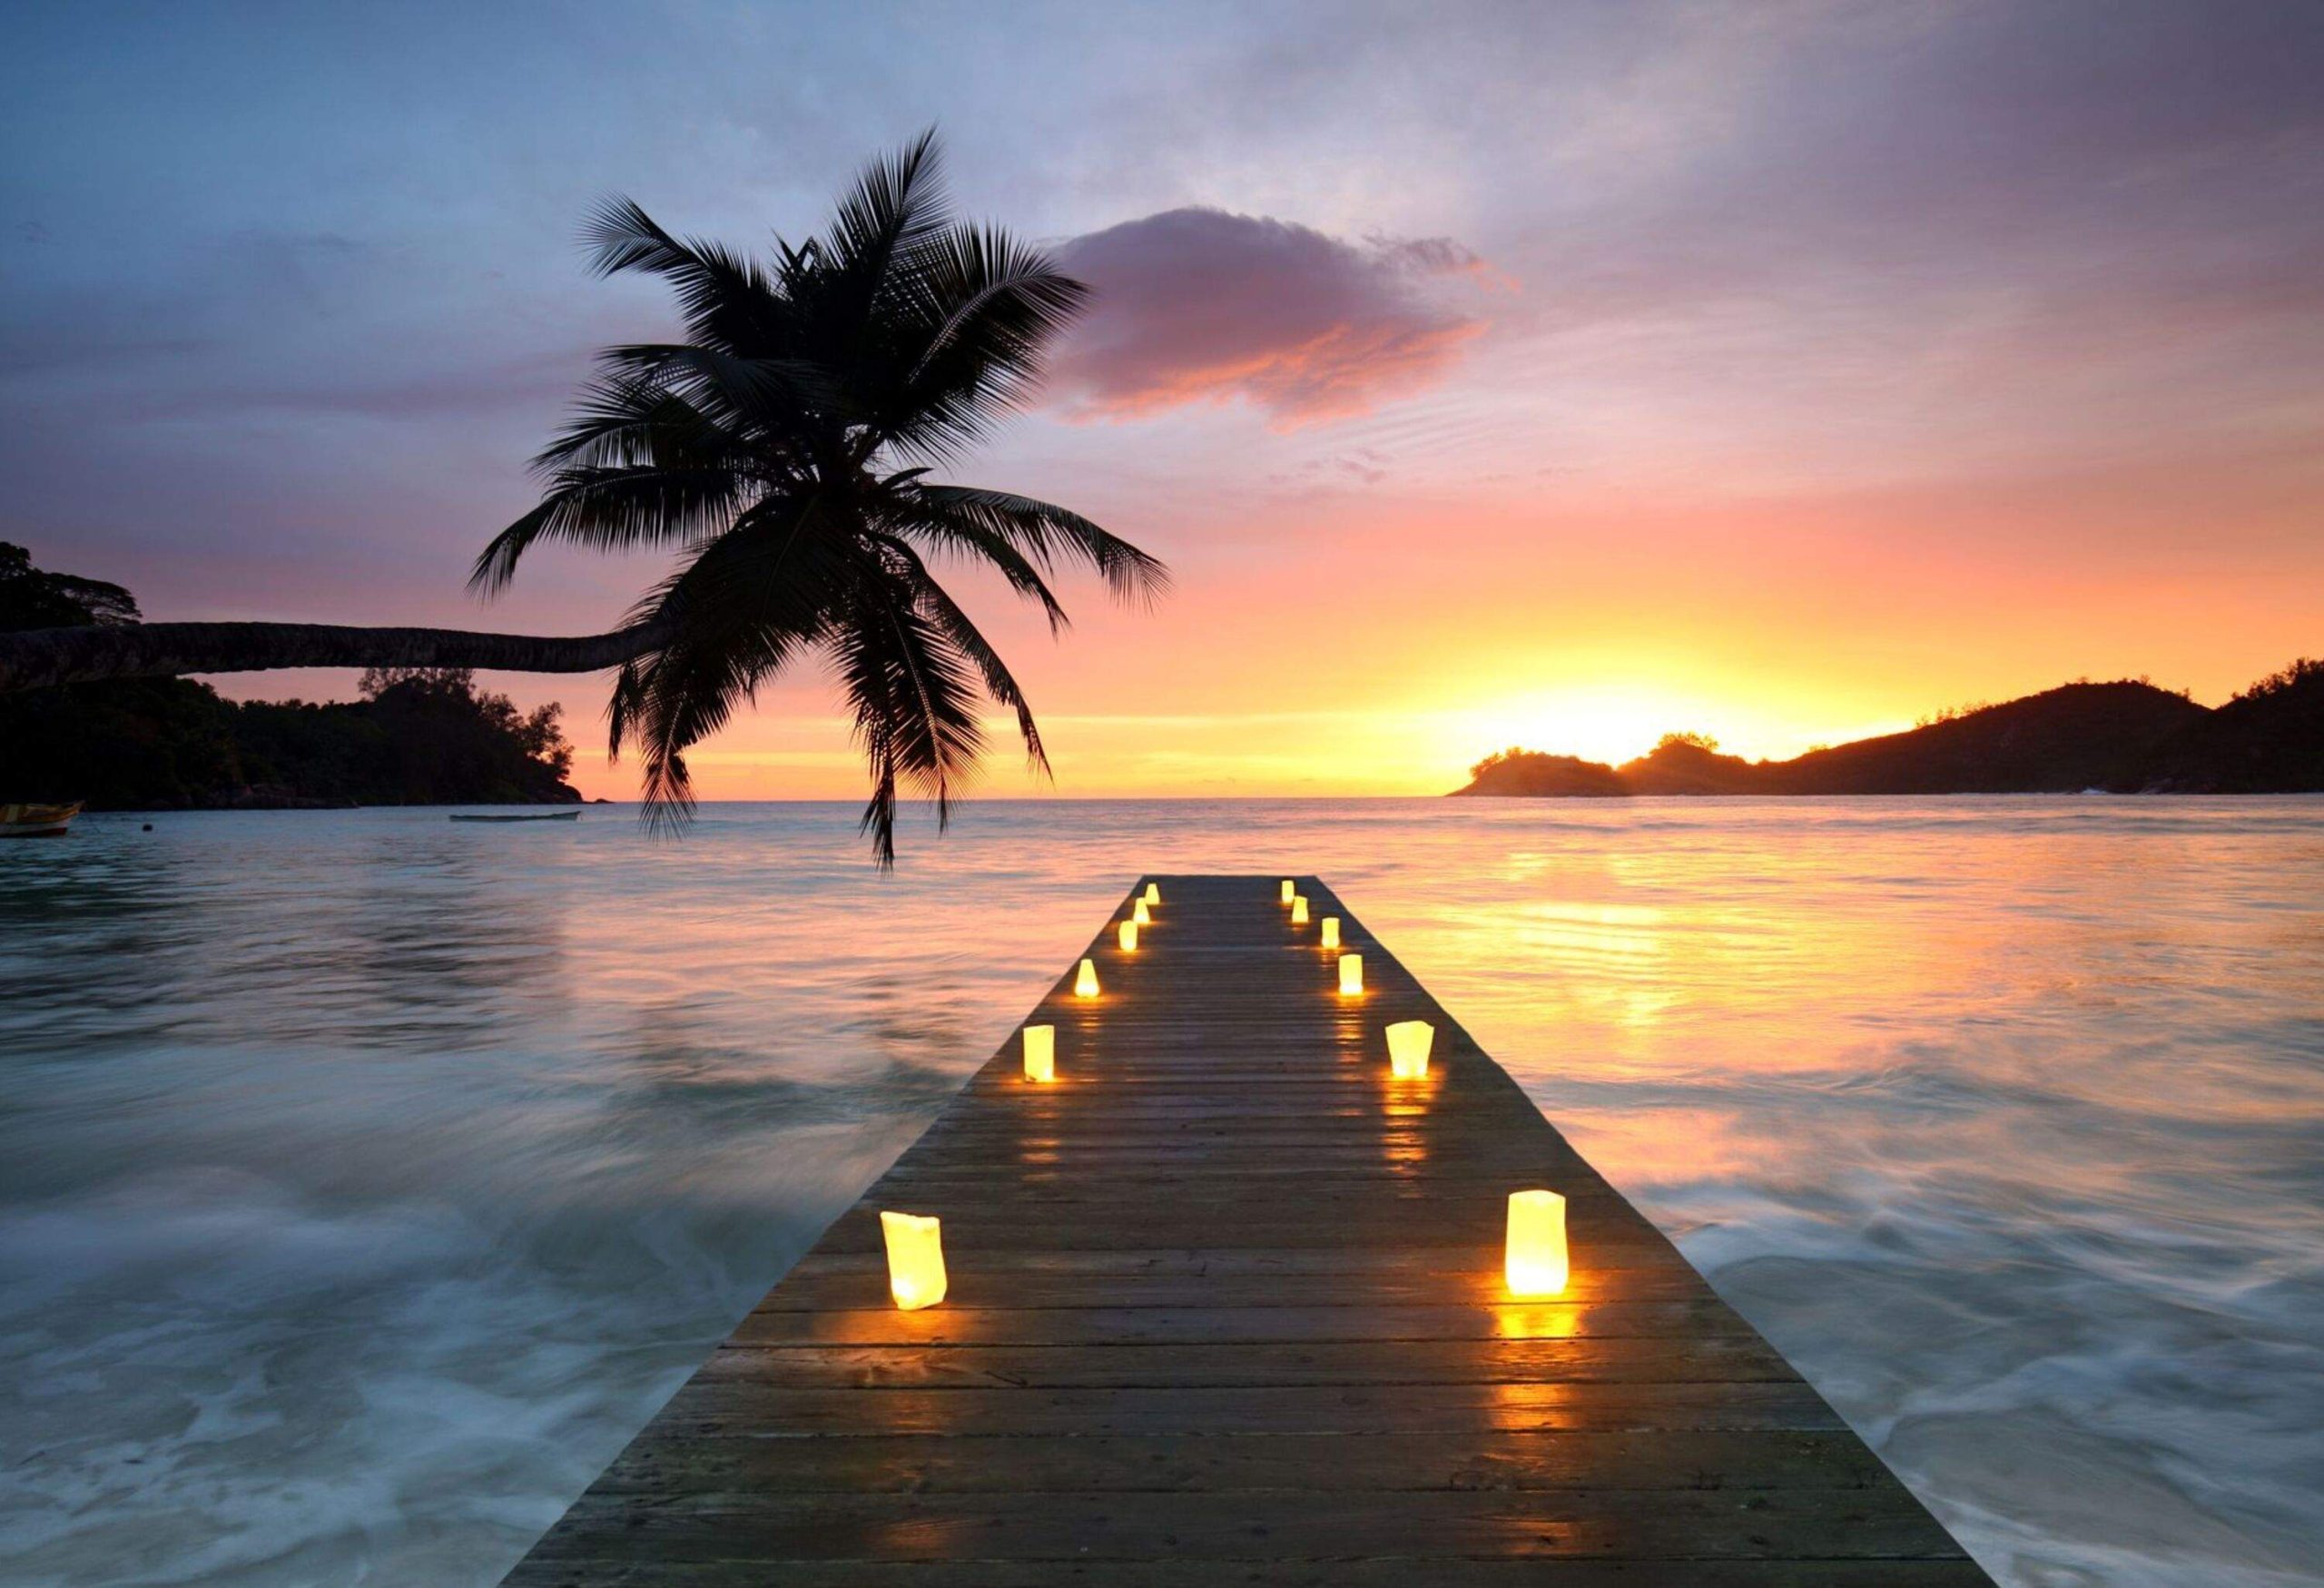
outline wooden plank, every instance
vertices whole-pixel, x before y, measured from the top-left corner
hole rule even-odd
[[[1244,1273],[1223,1269],[1210,1272],[1082,1273],[1029,1270],[1010,1274],[1010,1300],[1016,1307],[1121,1307],[1387,1306],[1442,1303],[1448,1295],[1485,1287],[1473,1275],[1421,1271],[1334,1273],[1287,1272]],[[1713,1294],[1699,1275],[1658,1267],[1590,1269],[1574,1275],[1566,1296],[1576,1302],[1616,1298],[1679,1300],[1709,1297]],[[869,1283],[883,1283],[861,1272],[836,1272],[819,1267],[795,1271],[759,1304],[758,1311],[823,1310],[862,1307]]]
[[[847,1438],[641,1438],[609,1468],[595,1492],[654,1496],[674,1504],[732,1509],[720,1496],[765,1493],[987,1493],[1031,1482],[1035,1492],[1302,1490],[1322,1482],[1341,1490],[1391,1492],[1415,1489],[1728,1489],[1863,1487],[1882,1482],[1886,1470],[1852,1434],[1825,1432],[1476,1432],[1356,1435],[1305,1433],[1238,1436],[1093,1435],[1071,1440],[1024,1440],[1001,1452],[991,1436],[869,1435]]]
[[[989,1390],[770,1389],[698,1373],[645,1430],[648,1435],[736,1436],[779,1429],[788,1434],[845,1436],[868,1431],[1055,1437],[1102,1433],[1234,1435],[1306,1432],[1360,1434],[1560,1431],[1832,1431],[1845,1426],[1820,1397],[1797,1378],[1769,1382],[1588,1383],[1113,1388],[998,1387]]]
[[[1062,975],[1030,1018],[1057,1027],[1058,1083],[1026,1083],[1014,1034],[922,1136],[817,1243],[507,1580],[524,1588],[698,1588],[734,1583],[994,1584],[1514,1583],[1953,1587],[1988,1580],[1813,1390],[1544,1119],[1513,1083],[1319,881],[1302,886],[1365,961],[1367,993],[1343,999],[1312,928],[1291,928],[1270,878],[1161,877],[1164,902],[1135,955],[1093,939],[1104,992],[1083,1001]],[[1507,1192],[1535,1184],[1566,1194],[1577,1271],[1563,1297],[1513,1302],[1498,1274]],[[905,1314],[887,1303],[881,1209],[941,1216],[951,1290],[943,1307]],[[1411,1017],[1438,1027],[1431,1075],[1413,1083],[1387,1077],[1383,1027]]]
[[[639,1504],[633,1495],[584,1497],[575,1514],[606,1523],[585,1539],[547,1541],[549,1557],[615,1548],[630,1558],[752,1562],[1010,1560],[1020,1561],[1408,1557],[1415,1538],[1427,1540],[1433,1557],[1612,1558],[1640,1562],[1817,1557],[1835,1534],[1848,1537],[1850,1556],[1865,1562],[1943,1553],[1950,1541],[1909,1494],[1894,1484],[1844,1489],[1729,1491],[1407,1491],[1384,1506],[1375,1493],[1336,1490],[1108,1493],[1087,1497],[1040,1494],[739,1494],[734,1511]]]
[[[882,1345],[910,1349],[943,1345],[1048,1345],[1055,1346],[1292,1341],[1486,1341],[1517,1337],[1754,1336],[1748,1324],[1715,1297],[1682,1302],[1540,1302],[1525,1307],[1402,1307],[995,1309],[948,1306],[919,1315],[887,1309],[753,1312],[731,1336],[739,1345]]]
[[[936,1563],[846,1561],[782,1562],[769,1573],[758,1561],[615,1559],[603,1554],[567,1562],[546,1553],[528,1563],[525,1583],[546,1588],[724,1588],[738,1583],[779,1584],[779,1588],[1043,1588],[1077,1583],[1099,1588],[1638,1588],[1640,1583],[1667,1583],[1690,1588],[1991,1588],[1991,1579],[1965,1558],[1882,1561],[1873,1567],[1861,1561],[1699,1559],[1656,1568],[1630,1561],[1503,1559],[1240,1560],[1022,1562],[969,1559]]]
[[[729,1344],[700,1370],[704,1379],[788,1387],[1097,1386],[1132,1387],[1479,1383],[1786,1380],[1793,1372],[1779,1354],[1753,1335],[1728,1334],[1655,1338],[1406,1341],[1386,1350],[1368,1342],[1220,1343],[1125,1346],[1114,1344],[932,1347],[912,1352],[852,1345],[758,1347]]]

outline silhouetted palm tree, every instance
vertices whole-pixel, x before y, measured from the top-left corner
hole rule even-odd
[[[491,541],[474,567],[472,587],[499,591],[537,540],[561,540],[602,549],[672,548],[680,562],[609,634],[567,638],[271,624],[165,624],[58,629],[0,636],[0,689],[114,676],[315,666],[463,666],[556,673],[619,667],[610,710],[612,747],[642,752],[649,820],[681,820],[693,804],[684,754],[786,667],[813,657],[830,666],[846,699],[872,781],[863,821],[882,865],[891,863],[899,791],[932,798],[941,819],[980,752],[982,696],[1012,709],[1033,765],[1047,767],[1035,720],[1006,665],[931,570],[947,557],[990,566],[1061,628],[1066,616],[1049,582],[1062,563],[1087,564],[1121,597],[1150,598],[1167,585],[1159,562],[1082,517],[1042,500],[930,478],[958,462],[1032,391],[1047,350],[1084,301],[1087,289],[1003,231],[956,222],[944,197],[932,133],[865,170],[823,235],[759,261],[713,242],[672,237],[633,202],[608,201],[586,229],[598,272],[650,271],[673,284],[685,324],[684,341],[608,349],[572,421],[535,463],[547,481],[542,502]]]

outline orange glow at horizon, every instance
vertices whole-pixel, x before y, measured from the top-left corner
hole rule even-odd
[[[2127,469],[2098,480],[1856,488],[1757,499],[1571,489],[1562,497],[1356,498],[1334,503],[1327,533],[1285,501],[1253,498],[1248,522],[1096,508],[1169,558],[1178,583],[1151,611],[1118,608],[1084,586],[1068,591],[1076,626],[1059,639],[1002,592],[964,579],[960,594],[1026,687],[1054,765],[1053,784],[1028,775],[1007,715],[989,715],[984,773],[966,793],[990,797],[1438,795],[1462,785],[1474,762],[1512,745],[1620,764],[1671,732],[1704,733],[1745,759],[1787,759],[1814,746],[1905,730],[1941,708],[2034,693],[2075,679],[2148,676],[2214,705],[2298,656],[2318,652],[2324,615],[2324,541],[2297,537],[2306,498],[2278,485],[2264,491],[2224,460],[2166,479]],[[704,799],[862,799],[865,773],[827,678],[803,667],[687,756]],[[585,794],[635,798],[635,766],[604,763],[596,682],[494,676],[523,705],[562,699]],[[2198,586],[2181,573],[2181,527],[2194,514],[2237,526],[2248,553],[2218,558]],[[233,695],[279,698],[295,682],[277,674],[231,679]]]

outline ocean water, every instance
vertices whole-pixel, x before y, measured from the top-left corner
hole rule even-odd
[[[2324,1579],[2324,801],[2053,798],[1804,802],[980,803],[879,876],[842,806],[714,805],[683,843],[648,839],[626,810],[594,806],[575,825],[458,825],[425,810],[85,817],[67,841],[0,846],[0,1580],[12,1584],[490,1584],[768,1286],[990,1053],[1142,870],[1321,873],[1596,1161],[1810,1377],[1996,1575],[2008,1583],[2259,1585]]]

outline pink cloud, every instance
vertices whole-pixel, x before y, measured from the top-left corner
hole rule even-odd
[[[1051,380],[1056,405],[1070,419],[1130,419],[1192,403],[1248,401],[1281,429],[1359,414],[1441,380],[1486,324],[1447,291],[1460,278],[1482,279],[1486,267],[1470,250],[1449,239],[1370,239],[1353,244],[1296,223],[1188,207],[1158,213],[1074,239],[1058,252],[1065,268],[1097,290],[1093,310],[1065,347]]]

